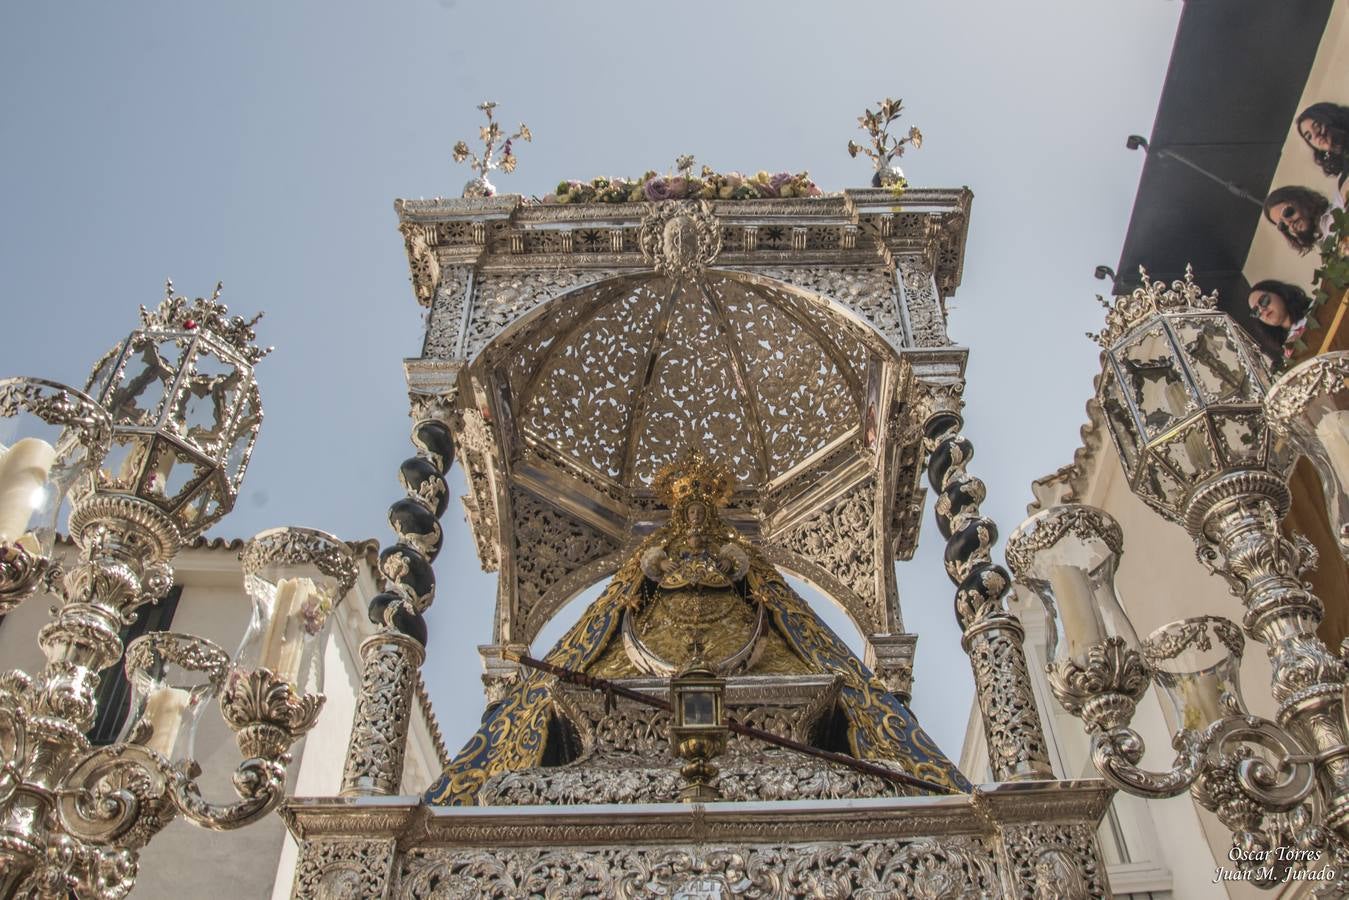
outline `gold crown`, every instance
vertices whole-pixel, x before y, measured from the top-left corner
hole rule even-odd
[[[668,507],[673,508],[691,499],[700,499],[715,507],[723,506],[731,497],[734,489],[734,477],[724,465],[711,459],[700,451],[689,451],[657,472],[653,485],[656,494]]]

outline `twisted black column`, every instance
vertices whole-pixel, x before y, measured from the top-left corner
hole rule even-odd
[[[342,795],[393,795],[399,790],[418,670],[425,656],[427,629],[423,613],[434,599],[435,581],[432,563],[440,551],[443,535],[439,519],[446,509],[449,491],[444,476],[453,461],[454,441],[444,423],[426,419],[415,424],[411,436],[418,453],[401,464],[398,477],[408,496],[391,505],[388,519],[398,541],[380,553],[380,569],[390,589],[374,597],[369,605],[369,618],[382,629],[361,644],[362,682],[343,774]]]
[[[1004,599],[1012,581],[1004,568],[992,562],[991,549],[997,538],[996,523],[980,514],[979,505],[986,496],[985,484],[965,470],[974,450],[970,441],[959,432],[963,421],[958,413],[947,410],[932,414],[924,424],[930,484],[937,493],[935,512],[939,530],[947,541],[944,559],[947,574],[956,586],[955,611],[963,632],[962,645],[971,660],[986,736],[992,776],[997,781],[1053,778],[1042,729],[1029,679],[1023,647],[1024,632],[1017,617],[1006,609]]]

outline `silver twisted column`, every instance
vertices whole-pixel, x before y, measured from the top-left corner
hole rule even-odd
[[[932,413],[924,423],[930,484],[939,493],[934,507],[938,526],[947,543],[944,566],[956,588],[955,611],[963,631],[962,645],[971,660],[987,741],[992,777],[999,781],[1053,778],[1039,716],[1031,688],[1023,649],[1024,631],[1017,617],[1006,609],[1004,599],[1011,582],[1005,570],[992,562],[990,551],[997,537],[996,524],[980,514],[979,505],[986,493],[983,481],[968,474],[965,467],[974,454],[971,442],[960,433],[963,418],[954,409]]]
[[[435,580],[431,564],[441,548],[442,532],[439,520],[448,502],[448,487],[443,476],[453,461],[453,441],[448,429],[438,421],[422,420],[413,427],[412,438],[418,454],[402,462],[399,479],[408,495],[391,506],[388,520],[399,542],[381,553],[381,569],[392,588],[372,599],[369,611],[371,621],[383,627],[381,632],[367,639],[361,646],[362,684],[343,773],[342,796],[397,794],[401,782],[406,742],[419,667],[424,660],[427,631],[423,614],[434,598]]]

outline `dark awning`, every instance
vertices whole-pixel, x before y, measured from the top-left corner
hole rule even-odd
[[[1113,288],[1117,294],[1136,286],[1140,262],[1152,277],[1169,281],[1180,276],[1189,261],[1205,290],[1218,289],[1224,306],[1244,315],[1247,286],[1241,271],[1261,215],[1261,206],[1237,191],[1262,199],[1268,192],[1334,0],[1189,0],[1184,7],[1149,144],[1149,148]],[[1177,154],[1215,177],[1209,178],[1170,154]]]

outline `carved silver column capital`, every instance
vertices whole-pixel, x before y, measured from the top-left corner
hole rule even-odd
[[[520,677],[520,665],[509,654],[527,654],[529,650],[528,646],[523,644],[480,644],[478,648],[483,667],[483,673],[481,677],[488,707],[503,699],[507,690],[517,682]]]
[[[918,635],[908,634],[874,634],[869,637],[866,644],[864,662],[891,692],[907,701],[912,697],[914,655]]]

